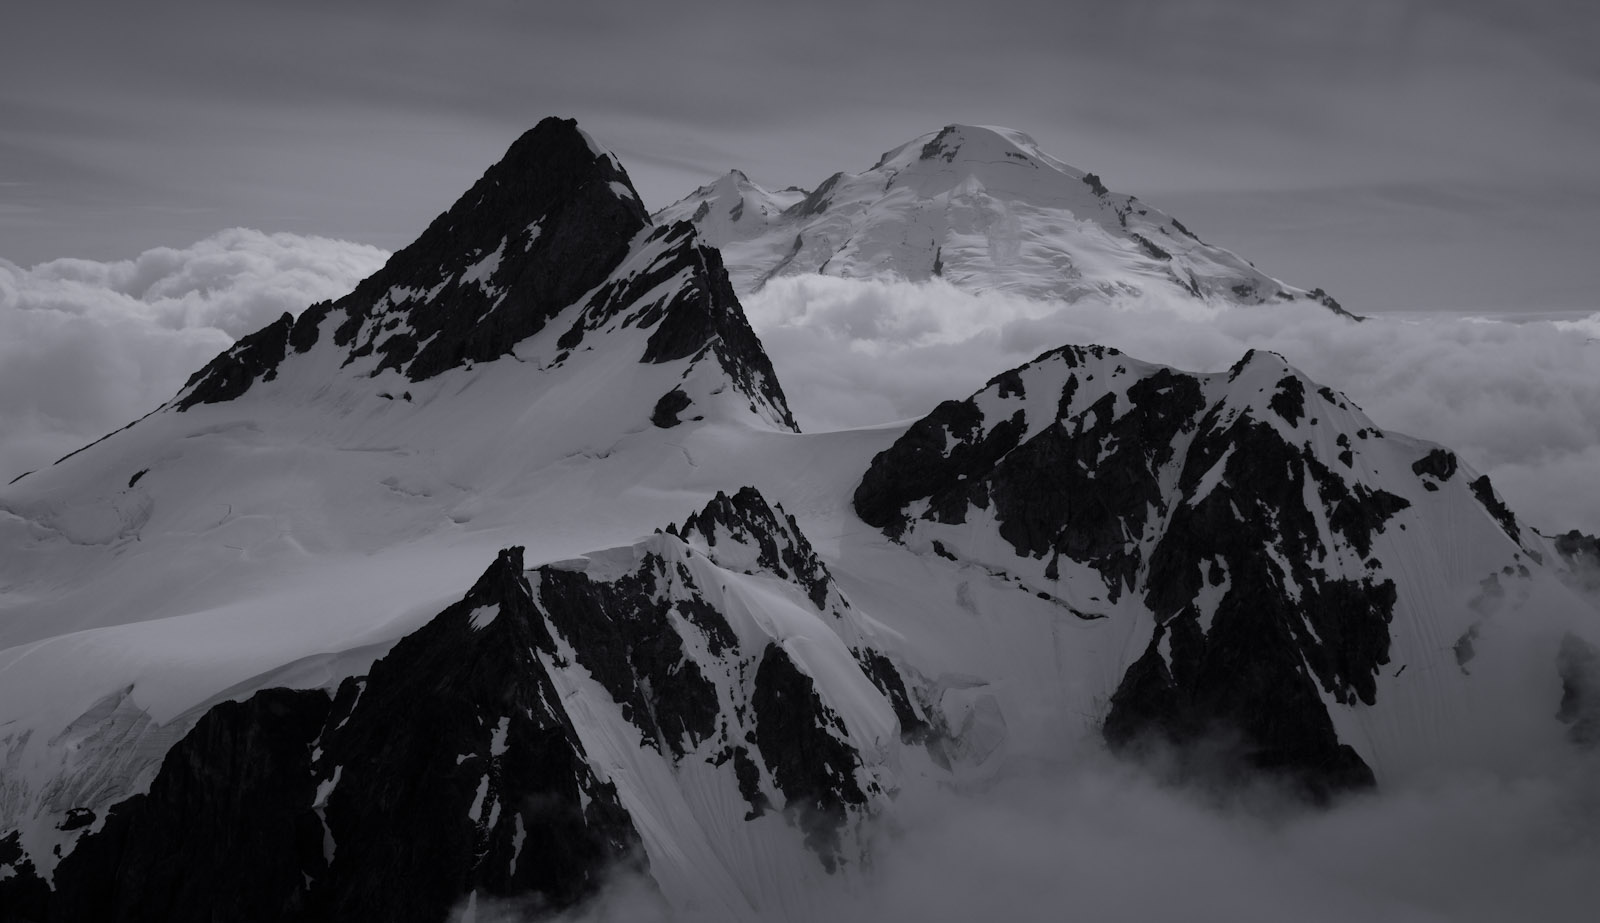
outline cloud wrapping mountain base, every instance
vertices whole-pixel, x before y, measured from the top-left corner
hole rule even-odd
[[[382,265],[388,254],[377,248],[341,240],[232,228],[183,248],[155,248],[129,260],[105,262],[65,258],[25,268],[0,261],[0,481],[48,463],[152,410],[173,395],[186,377],[233,341],[288,311],[296,314],[314,302],[342,295]]]
[[[974,390],[991,376],[1063,344],[1103,344],[1148,361],[1199,371],[1225,370],[1250,348],[1273,350],[1311,378],[1345,392],[1383,427],[1449,445],[1485,472],[1523,518],[1547,530],[1600,531],[1600,495],[1591,490],[1600,457],[1600,313],[1586,320],[1515,323],[1445,315],[1370,318],[1356,323],[1313,303],[1224,308],[1148,295],[1135,300],[1085,301],[1069,306],[996,294],[967,294],[939,280],[922,283],[804,276],[776,279],[745,300],[748,314],[786,385],[802,429],[814,431],[920,416],[949,396]]]
[[[1600,886],[1592,874],[1600,859],[1600,767],[1593,758],[1572,758],[1525,776],[1463,773],[1344,801],[1323,812],[1283,804],[1272,791],[1236,792],[1225,800],[1205,791],[1165,786],[1147,771],[1093,756],[1015,768],[983,790],[926,792],[905,796],[881,828],[875,867],[854,882],[835,881],[815,919],[933,923],[994,919],[1261,921],[1421,923],[1425,921],[1588,920],[1600,906]],[[561,919],[574,923],[697,920],[693,913],[670,913],[646,882],[623,876],[594,902]],[[513,908],[496,917],[481,905],[476,920],[518,919]],[[776,907],[766,920],[795,919]]]

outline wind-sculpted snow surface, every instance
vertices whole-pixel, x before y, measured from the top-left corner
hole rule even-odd
[[[557,911],[595,893],[603,875],[622,867],[647,868],[670,897],[700,894],[708,877],[744,881],[784,873],[794,882],[861,863],[863,846],[854,832],[893,788],[898,746],[922,725],[901,677],[876,648],[794,521],[750,488],[721,495],[684,525],[627,547],[524,571],[522,548],[506,549],[469,592],[333,693],[272,688],[212,707],[168,754],[148,790],[97,813],[84,807],[48,891],[14,834],[8,837],[0,900],[38,920],[441,920],[465,900],[514,900],[530,910]],[[754,912],[724,893],[735,919]]]
[[[736,289],[747,295],[774,278],[808,272],[851,278],[890,276],[916,281],[939,277],[963,289],[1075,301],[1135,295],[1153,287],[1171,294],[1233,304],[1316,300],[1339,312],[1338,304],[1319,289],[1307,292],[1268,277],[1231,252],[1204,243],[1176,219],[1132,197],[1109,191],[1094,174],[1076,169],[1043,152],[1029,136],[1011,129],[951,125],[887,152],[867,172],[834,174],[808,194],[792,188],[770,193],[736,170],[661,211],[658,220],[690,220],[725,254]]]
[[[1150,365],[1103,347],[1063,347],[1002,375],[966,401],[946,401],[875,459],[853,496],[860,517],[902,543],[1001,575],[1081,619],[1137,623],[1138,650],[1109,702],[1103,733],[1114,749],[1138,748],[1157,742],[1213,746],[1219,738],[1245,765],[1283,776],[1314,797],[1374,783],[1373,766],[1414,761],[1419,740],[1470,722],[1471,672],[1443,641],[1479,638],[1487,603],[1462,599],[1458,573],[1497,587],[1504,577],[1525,587],[1552,550],[1530,530],[1521,530],[1483,477],[1473,479],[1448,451],[1380,431],[1341,395],[1306,380],[1271,353],[1251,352],[1225,374],[1194,375]]]

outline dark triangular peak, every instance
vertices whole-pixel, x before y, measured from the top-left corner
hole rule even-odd
[[[522,548],[504,550],[464,599],[406,638],[375,665],[365,681],[347,680],[334,701],[317,768],[328,826],[337,844],[326,899],[333,918],[438,919],[470,891],[509,898],[536,894],[554,906],[567,906],[596,890],[602,868],[637,850],[637,835],[612,783],[597,776],[545,664],[558,656],[522,571]],[[424,899],[434,904],[427,914],[415,909]]]
[[[340,300],[312,305],[290,326],[281,321],[241,342],[191,377],[174,404],[179,409],[234,398],[256,380],[269,380],[288,349],[304,354],[326,338],[346,353],[343,362],[371,373],[394,368],[416,382],[462,364],[497,359],[603,281],[628,253],[630,243],[650,221],[629,179],[613,156],[599,148],[572,120],[547,118],[523,135],[481,179],[413,243],[393,255],[384,267]]]

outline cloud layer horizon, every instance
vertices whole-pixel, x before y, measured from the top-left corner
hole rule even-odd
[[[752,324],[765,343],[803,430],[824,430],[914,419],[944,400],[966,397],[994,375],[1061,345],[1100,343],[1138,358],[1191,371],[1224,370],[1250,348],[1275,350],[1312,379],[1346,393],[1382,427],[1449,446],[1492,480],[1518,513],[1544,531],[1600,531],[1600,495],[1589,489],[1600,464],[1600,316],[1515,323],[1468,316],[1378,316],[1356,324],[1309,303],[1228,309],[1155,296],[1063,304],[960,291],[946,283],[799,276],[777,279],[743,301]],[[149,412],[173,395],[188,376],[234,340],[279,316],[346,293],[388,258],[381,249],[334,239],[233,228],[181,248],[158,248],[124,261],[54,260],[25,269],[0,259],[0,479],[41,467]]]

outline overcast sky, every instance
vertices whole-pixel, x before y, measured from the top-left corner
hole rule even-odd
[[[952,121],[1007,125],[1033,134],[1048,151],[1178,215],[1192,228],[1294,284],[1325,287],[1355,310],[1427,309],[1530,310],[1595,308],[1589,266],[1600,214],[1600,15],[1587,0],[1150,0],[1019,2],[606,3],[168,0],[139,3],[55,1],[8,8],[0,86],[0,256],[25,266],[56,257],[129,258],[152,246],[185,246],[230,225],[331,236],[392,249],[409,241],[525,129],[547,114],[572,116],[621,156],[649,205],[658,208],[732,166],[769,185],[813,185],[833,171],[866,169],[882,151]]]

